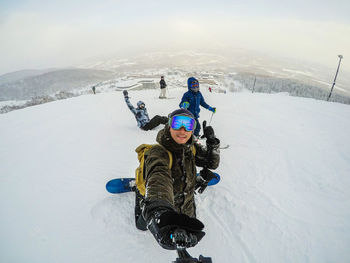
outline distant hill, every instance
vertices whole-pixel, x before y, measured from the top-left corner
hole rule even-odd
[[[38,72],[29,70],[10,74],[2,75],[0,83],[0,100],[22,100],[29,99],[34,96],[48,95],[60,91],[68,91],[88,85],[92,85],[99,82],[113,78],[116,74],[112,72],[104,70],[84,69],[64,69],[47,72],[37,75]],[[12,80],[4,82],[4,79]]]
[[[51,71],[55,71],[59,69],[52,68],[50,69],[44,69],[40,70],[34,69],[29,69],[12,72],[4,74],[0,76],[0,84],[11,82],[30,77],[34,76],[39,75],[50,72]]]

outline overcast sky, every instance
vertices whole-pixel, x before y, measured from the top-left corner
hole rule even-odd
[[[231,48],[242,48],[259,51],[268,54],[306,60],[310,62],[316,62],[329,67],[336,67],[339,53],[343,55],[342,68],[350,72],[350,0],[289,0],[285,1],[269,0],[262,1],[254,0],[218,0],[214,1],[196,0],[124,0],[53,0],[49,1],[29,0],[0,0],[0,74],[23,69],[72,66],[82,63],[90,59],[113,54],[139,53],[143,51],[172,50],[192,50],[215,47]]]

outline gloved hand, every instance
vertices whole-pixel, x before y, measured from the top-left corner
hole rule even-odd
[[[217,177],[213,172],[206,168],[205,168],[200,171],[200,175],[196,177],[196,183],[195,190],[199,189],[198,191],[199,193],[203,193],[203,192],[206,188],[210,180],[214,179],[212,178],[217,178]]]
[[[184,229],[176,228],[170,236],[173,243],[175,243],[178,248],[186,248],[194,246],[198,243],[198,240],[197,236],[187,232],[188,231],[182,230]]]
[[[207,110],[214,112],[212,113],[216,113],[216,107],[209,107],[209,109]]]
[[[127,98],[128,98],[128,91],[127,90],[123,90],[124,97]]]
[[[204,137],[210,140],[215,139],[215,134],[213,129],[212,126],[206,126],[206,121],[203,121],[203,133]]]
[[[168,249],[176,249],[177,246],[186,247],[190,247],[194,246],[202,239],[205,234],[202,230],[204,227],[203,223],[199,220],[195,218],[192,218],[184,214],[180,214],[172,210],[159,208],[161,209],[156,210],[147,223],[148,228],[154,236],[157,241],[163,248]]]
[[[213,126],[206,126],[206,121],[203,121],[203,136],[201,137],[205,137],[207,139],[206,141],[207,145],[214,145],[218,143],[218,139],[216,139],[214,131],[212,127]]]
[[[183,102],[181,105],[181,108],[187,109],[190,105],[189,102],[185,101],[187,102]]]

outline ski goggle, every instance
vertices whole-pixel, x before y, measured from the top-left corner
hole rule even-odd
[[[141,109],[145,108],[145,104],[140,104],[139,107]]]
[[[196,121],[192,118],[188,116],[178,115],[176,116],[174,116],[169,119],[169,125],[172,129],[177,130],[181,129],[181,127],[184,127],[185,130],[189,132],[194,130],[196,126]]]
[[[192,81],[190,84],[191,89],[199,88],[199,82],[197,81]]]
[[[199,90],[199,82],[197,81],[192,81],[190,84],[190,89],[195,92],[198,92]]]

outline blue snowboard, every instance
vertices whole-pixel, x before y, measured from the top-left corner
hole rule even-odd
[[[106,190],[111,193],[116,194],[130,192],[135,191],[135,178],[116,178],[118,179],[113,179],[107,182],[106,186]],[[220,180],[220,175],[216,173],[214,173],[217,177],[218,178],[213,178],[208,184],[208,186],[212,186],[217,184]],[[198,172],[197,177],[199,174]]]

